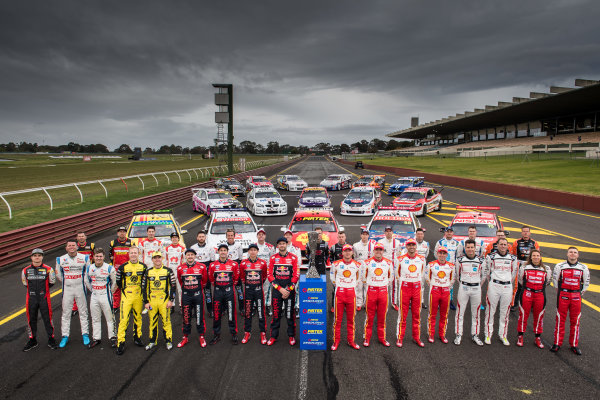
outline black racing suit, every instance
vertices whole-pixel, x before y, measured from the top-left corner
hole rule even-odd
[[[335,243],[329,250],[329,254],[330,262],[332,263],[343,258],[342,255],[342,249],[345,244],[345,243],[341,245],[339,243]],[[335,287],[331,294],[332,308],[335,304]],[[333,285],[336,282],[332,282]]]
[[[52,312],[50,292],[50,288],[55,282],[55,272],[52,268],[44,264],[37,267],[31,264],[22,270],[22,283],[27,287],[26,304],[26,312],[28,324],[28,334],[30,339],[35,339],[37,331],[37,320],[38,310],[40,311],[45,327],[49,339],[54,337],[54,329],[52,321]]]

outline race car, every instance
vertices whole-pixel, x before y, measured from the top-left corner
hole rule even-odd
[[[496,231],[505,229],[495,213],[485,212],[484,211],[500,210],[500,207],[490,206],[462,206],[460,205],[455,207],[458,210],[472,210],[470,211],[460,211],[454,216],[450,225],[454,232],[454,239],[460,241],[468,238],[468,226],[475,226],[477,229],[477,238],[481,239],[487,244],[496,241]]]
[[[385,189],[385,175],[363,175],[352,184],[352,188],[358,187],[369,186],[377,188],[381,190]]]
[[[269,187],[273,188],[274,187],[272,183],[264,176],[249,176],[246,180],[245,184],[247,193],[253,189],[253,188],[258,187]]]
[[[320,182],[319,186],[323,187],[329,190],[340,190],[350,188],[351,182],[351,176],[347,174],[340,174],[336,175],[330,175],[326,178]]]
[[[218,245],[222,243],[226,243],[226,230],[231,228],[235,230],[235,238],[236,242],[241,242],[244,252],[246,252],[250,244],[257,242],[257,227],[249,212],[244,208],[235,208],[237,209],[218,210],[214,210],[209,221],[206,223],[207,239],[207,244],[214,248],[216,253]]]
[[[373,215],[381,200],[381,195],[379,191],[373,187],[366,186],[364,187],[358,187],[351,189],[349,193],[345,197],[340,206],[340,213],[343,215]]]
[[[321,187],[308,187],[304,189],[299,197],[298,203],[299,207],[331,207],[331,201],[328,193],[326,189]]]
[[[379,207],[378,211],[374,215],[367,227],[370,233],[370,238],[377,241],[383,239],[385,236],[385,230],[387,226],[391,226],[393,233],[393,237],[397,239],[404,245],[404,242],[410,238],[415,238],[416,229],[420,227],[421,224],[412,212],[394,207]]]
[[[194,211],[203,213],[207,215],[210,215],[213,209],[234,208],[239,208],[243,207],[242,203],[231,195],[229,192],[223,189],[211,188],[193,188],[192,207]]]
[[[290,191],[300,191],[309,186],[303,179],[296,175],[278,175],[276,180],[276,184],[279,189]]]
[[[424,177],[404,177],[398,178],[395,182],[388,187],[388,195],[398,195],[402,193],[406,188],[415,187],[420,187],[424,185]]]
[[[288,211],[286,202],[276,190],[268,187],[256,187],[249,192],[246,204],[247,208],[255,215],[259,215],[263,216],[270,215],[286,215]]]
[[[245,196],[245,192],[244,187],[237,179],[224,177],[217,179],[216,183],[216,187],[224,189],[228,191],[235,196]]]
[[[127,237],[131,239],[133,244],[136,245],[140,239],[147,237],[147,228],[151,226],[155,227],[155,237],[162,242],[164,247],[171,243],[170,236],[173,232],[177,233],[181,239],[179,243],[185,246],[183,234],[188,232],[181,229],[173,214],[173,211],[169,209],[161,210],[146,210],[134,211],[132,219],[127,230]]]
[[[332,208],[307,208],[305,209],[297,209],[289,225],[280,228],[283,232],[289,229],[292,233],[292,244],[301,250],[303,260],[303,264],[307,262],[306,255],[306,246],[308,242],[308,232],[314,231],[314,229],[318,227],[322,228],[323,232],[322,238],[330,247],[338,241],[337,235],[339,231],[343,230],[343,227],[338,225],[334,217]]]
[[[406,188],[402,194],[398,197],[394,198],[392,206],[405,208],[410,211],[415,213],[416,215],[423,216],[432,211],[441,211],[443,199],[440,190],[430,187],[413,187],[409,188]]]

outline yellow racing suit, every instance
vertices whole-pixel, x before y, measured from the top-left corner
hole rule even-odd
[[[124,343],[126,333],[129,323],[130,313],[133,313],[133,331],[134,337],[140,339],[142,335],[142,317],[141,313],[143,309],[142,286],[142,281],[145,275],[147,269],[146,265],[140,262],[134,263],[128,261],[120,266],[117,270],[116,279],[117,285],[121,291],[120,316],[118,331],[118,344]]]
[[[149,342],[157,343],[158,329],[158,319],[161,318],[166,342],[172,342],[172,328],[170,316],[170,310],[166,307],[169,301],[173,302],[175,297],[176,289],[176,281],[173,272],[170,268],[163,267],[157,268],[154,267],[147,270],[142,283],[142,291],[144,304],[150,304],[149,317],[150,322],[149,333],[150,338]]]

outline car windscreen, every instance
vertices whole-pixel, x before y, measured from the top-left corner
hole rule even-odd
[[[347,195],[346,199],[353,200],[359,200],[366,201],[372,199],[372,194],[369,192],[351,192]]]
[[[322,228],[324,232],[335,232],[336,230],[335,225],[332,219],[328,217],[294,217],[292,224],[291,231],[295,232],[314,231],[318,227]]]
[[[287,179],[289,181],[296,181],[301,179],[297,176],[288,176]]]
[[[259,182],[270,182],[264,177],[255,177],[251,180],[256,183]]]
[[[280,198],[280,196],[278,192],[274,191],[270,192],[256,192],[255,194],[255,198]]]
[[[374,220],[369,228],[372,231],[380,232],[384,233],[387,226],[392,226],[392,231],[396,233],[401,232],[414,232],[415,230],[412,220],[407,219],[405,220],[396,220],[387,219],[383,220]]]
[[[225,185],[236,185],[241,186],[240,182],[239,182],[236,180],[224,180],[223,183]]]
[[[316,199],[314,198],[326,199],[326,197],[325,192],[319,191],[307,191],[302,194],[302,199]]]
[[[401,200],[409,200],[413,201],[421,199],[425,197],[425,194],[421,192],[403,192],[399,198]]]
[[[147,230],[148,226],[155,226],[155,237],[169,237],[171,233],[176,232],[176,229],[172,223],[165,223],[162,221],[155,221],[157,222],[140,224],[134,222],[134,223],[128,235],[129,238],[143,238],[147,237]]]
[[[257,231],[249,218],[233,217],[231,218],[214,218],[210,231],[211,234],[225,234],[228,229],[234,229],[236,233],[249,233]]]
[[[495,237],[497,228],[495,224],[491,221],[488,223],[476,223],[472,224],[464,223],[456,223],[452,225],[454,231],[454,235],[459,236],[468,236],[468,227],[472,225],[476,226],[477,230],[477,237]]]
[[[232,198],[232,197],[229,193],[225,193],[217,192],[215,193],[210,193],[208,194],[208,198],[212,200],[217,199],[225,199]]]
[[[339,177],[341,176],[335,175],[331,175],[327,177],[326,180],[330,180],[334,181],[342,179]]]
[[[412,181],[410,180],[406,180],[398,179],[396,182],[396,184],[403,185],[411,185],[412,183]]]

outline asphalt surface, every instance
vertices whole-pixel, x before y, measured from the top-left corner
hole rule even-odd
[[[24,305],[25,291],[20,282],[20,268],[0,272],[0,357],[5,363],[0,384],[0,396],[15,398],[47,397],[128,398],[151,396],[188,398],[194,395],[200,398],[303,398],[307,399],[346,398],[402,399],[409,398],[563,398],[598,399],[600,395],[600,337],[600,293],[589,291],[583,298],[591,304],[582,306],[580,346],[584,354],[578,358],[565,347],[556,355],[548,351],[553,336],[556,296],[554,288],[547,288],[548,299],[543,340],[548,347],[542,351],[534,346],[530,322],[524,348],[516,348],[516,313],[511,314],[509,329],[510,347],[504,347],[494,335],[491,345],[480,348],[468,339],[470,318],[469,310],[465,316],[465,333],[462,346],[454,346],[454,312],[450,310],[447,335],[451,342],[445,345],[438,340],[422,349],[411,343],[412,335],[407,330],[403,348],[385,348],[373,340],[371,346],[357,351],[343,344],[336,352],[304,352],[282,340],[272,347],[260,346],[256,320],[251,342],[245,345],[231,346],[225,325],[221,343],[203,349],[198,346],[195,331],[191,336],[191,343],[182,349],[166,350],[161,335],[158,347],[148,352],[134,346],[129,339],[126,353],[119,358],[109,346],[87,350],[82,346],[78,317],[72,320],[70,344],[64,349],[53,351],[45,346],[43,323],[38,321],[39,347],[24,354],[26,316],[22,314],[12,318]],[[600,216],[518,201],[456,188],[447,188],[443,191],[444,209],[420,220],[427,230],[426,239],[432,243],[441,237],[438,228],[452,219],[456,205],[500,205],[505,226],[515,239],[519,237],[519,228],[523,223],[534,227],[532,237],[541,242],[545,259],[565,259],[567,245],[580,246],[581,261],[592,265],[592,284],[600,284],[600,244],[596,229]],[[287,173],[299,174],[311,185],[317,185],[327,174],[343,172],[346,168],[319,157],[312,157],[289,169]],[[205,216],[188,222],[198,216],[187,201],[174,209],[177,219],[188,231],[184,238],[188,245],[193,244],[197,230],[204,226]],[[371,217],[339,217],[340,193],[333,193],[335,212],[339,223],[346,228],[351,244],[359,240],[359,227],[367,223]],[[269,242],[282,235],[279,228],[290,221],[291,212],[287,216],[254,218],[258,224],[266,227]],[[387,318],[387,339],[392,342],[396,335],[397,312],[390,308]],[[56,336],[60,336],[61,294],[52,299]],[[356,335],[358,344],[362,342],[362,330],[365,314],[363,310],[356,315]],[[106,248],[114,233],[109,232],[89,238],[97,244]],[[174,342],[181,338],[181,317],[177,312],[173,317]],[[426,310],[421,315],[421,339],[426,340]],[[283,193],[293,211],[297,193]],[[55,257],[65,252],[52,252],[44,258],[51,266]],[[212,319],[207,319],[207,339],[211,338]],[[144,341],[147,337],[148,321],[144,316]],[[238,317],[238,330],[243,332],[243,320]],[[384,194],[384,204],[391,204],[391,197]],[[342,344],[346,336],[342,328]]]

